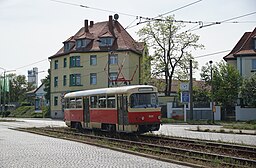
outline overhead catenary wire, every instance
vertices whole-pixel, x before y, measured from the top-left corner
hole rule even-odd
[[[159,15],[153,18],[145,17],[140,16],[139,18],[141,19],[145,19],[146,21],[141,22],[140,20],[140,22],[133,26],[131,27],[134,27],[140,24],[149,22],[150,21],[170,21],[175,22],[190,23],[198,23],[201,21],[192,21],[176,20],[172,20],[156,19],[158,18],[171,13],[182,9],[195,4],[202,1],[203,0],[200,0],[196,1],[192,3],[182,6],[178,8],[165,13]]]
[[[199,28],[194,28],[189,30],[189,31],[193,31],[206,27],[214,25],[228,22],[228,21],[243,17],[251,15],[256,13],[256,12],[251,13],[236,17],[221,21],[222,22],[212,22],[194,21],[176,20],[170,20],[158,19],[158,18],[163,16],[177,11],[193,5],[198,3],[202,1],[203,0],[198,0],[194,2],[190,3],[180,7],[164,13],[152,18],[126,13],[115,11],[104,9],[100,8],[92,7],[86,5],[74,3],[58,0],[48,0],[50,1],[64,4],[69,5],[85,8],[89,9],[96,10],[104,12],[110,12],[131,17],[135,17],[135,20],[130,23],[125,29],[129,29],[137,26],[141,24],[150,22],[151,21],[168,21],[185,23],[192,24],[199,24]],[[140,21],[134,25],[131,24],[137,20],[140,19]],[[141,19],[147,20],[145,21],[141,21]],[[241,23],[239,22],[232,22],[235,23]],[[206,25],[205,24],[205,23],[210,23]]]
[[[240,18],[241,18],[252,15],[256,14],[256,10],[255,12],[253,12],[246,14],[234,17],[232,17],[232,18],[221,21],[213,22],[209,24],[200,26],[199,28],[193,30],[197,30],[202,28],[211,26],[220,24],[225,23],[229,21],[234,20]]]
[[[42,59],[44,60],[37,61],[33,63],[31,63],[27,65],[22,66],[15,69],[16,70],[20,69],[33,65],[37,64],[41,62],[48,61],[48,59]]]
[[[153,20],[158,20],[160,19],[155,19],[161,16],[167,15],[168,14],[182,9],[195,4],[202,1],[203,0],[198,0],[194,2],[188,4],[180,7],[176,9],[170,11],[159,15],[153,18],[141,16],[131,14],[120,12],[104,9],[92,7],[85,5],[73,3],[68,2],[64,1],[56,0],[50,0],[50,1],[64,4],[69,5],[85,8],[101,11],[106,12],[110,12],[115,13],[132,17],[135,17],[135,20],[126,27],[125,29],[131,28],[139,25],[140,24],[145,23],[148,21],[144,22],[140,22],[135,25],[131,26],[130,25],[138,19]],[[171,21],[175,22],[192,23],[197,23],[199,22],[190,21],[174,20]]]
[[[80,7],[90,9],[96,10],[104,12],[108,12],[115,13],[128,16],[132,17],[136,17],[138,16],[126,13],[114,11],[105,9],[97,8],[84,5],[80,4],[72,3],[64,1],[54,0],[49,0],[51,1],[64,4],[69,5]]]
[[[256,14],[256,10],[255,12],[253,12],[239,16],[228,19],[221,21],[221,23],[227,22],[232,20],[244,17],[249,16],[255,14]]]
[[[231,51],[232,50],[222,50],[224,51],[213,52],[215,53],[206,54],[194,57],[195,58],[199,58],[206,57],[214,55],[223,53]]]
[[[153,19],[160,17],[161,17],[168,14],[175,12],[182,9],[195,4],[200,2],[203,0],[198,0],[196,1],[191,3],[180,7],[176,9],[170,11],[159,15],[160,16],[158,16]]]

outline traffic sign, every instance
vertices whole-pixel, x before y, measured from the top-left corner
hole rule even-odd
[[[181,102],[184,103],[189,103],[190,99],[189,92],[188,91],[185,91],[181,92]]]
[[[183,91],[189,91],[189,83],[187,82],[181,82],[180,85],[180,90]]]

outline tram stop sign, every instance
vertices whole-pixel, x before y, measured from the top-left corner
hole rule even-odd
[[[189,103],[190,99],[189,92],[188,91],[185,91],[181,92],[181,102],[184,103]]]

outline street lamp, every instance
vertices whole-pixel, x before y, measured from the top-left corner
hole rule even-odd
[[[209,62],[210,66],[211,70],[210,68],[211,74],[211,103],[212,115],[213,125],[214,123],[214,110],[213,95],[213,69],[212,65],[213,61],[211,59]]]

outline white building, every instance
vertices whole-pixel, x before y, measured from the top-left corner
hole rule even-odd
[[[28,83],[33,83],[33,84],[37,89],[38,85],[38,68],[36,67],[34,67],[33,70],[28,70]]]

